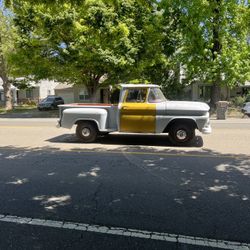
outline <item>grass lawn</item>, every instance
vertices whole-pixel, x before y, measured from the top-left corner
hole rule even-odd
[[[2,107],[0,107],[0,118],[58,118],[59,114],[58,110],[53,110],[39,111],[35,105],[21,105],[13,108],[13,110],[7,111]]]
[[[236,108],[230,107],[228,109],[228,116],[230,117],[241,118],[243,117],[243,113],[242,113],[240,108]]]
[[[21,113],[29,111],[36,110],[37,108],[36,106],[32,105],[23,105],[21,106],[17,106],[12,109],[14,110],[7,111],[2,107],[0,107],[0,114],[18,113]]]

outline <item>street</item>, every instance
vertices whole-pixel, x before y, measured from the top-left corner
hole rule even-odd
[[[181,249],[186,250],[207,249],[250,249],[250,119],[230,119],[223,121],[212,120],[212,135],[198,135],[190,147],[175,147],[171,145],[167,135],[112,134],[99,138],[95,144],[81,144],[74,134],[74,129],[70,130],[56,128],[56,119],[18,119],[0,118],[0,249]]]

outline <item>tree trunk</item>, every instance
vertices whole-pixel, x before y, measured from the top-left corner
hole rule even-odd
[[[0,76],[2,79],[3,83],[4,97],[5,109],[8,110],[12,110],[13,108],[12,98],[11,87],[11,83],[8,78],[5,65],[4,59],[2,55],[0,55]]]
[[[96,87],[92,85],[89,85],[85,87],[87,87],[87,88],[90,99],[89,99],[91,103],[96,103],[97,101],[97,89]]]
[[[219,84],[220,83],[214,83],[212,86],[211,92],[211,96],[210,105],[212,110],[215,110],[216,108],[216,104],[219,100],[220,101],[221,92],[221,88]]]
[[[217,58],[219,54],[221,54],[222,49],[222,45],[220,41],[220,36],[219,32],[220,28],[220,16],[221,0],[213,0],[214,6],[215,6],[213,10],[214,17],[213,18],[213,45],[212,50],[213,60],[214,62]],[[220,100],[221,92],[221,85],[220,87],[221,78],[220,69],[215,78],[212,86],[211,93],[210,105],[212,110],[215,110],[216,106],[216,103]]]
[[[92,103],[96,103],[98,98],[97,97],[97,93],[99,85],[99,81],[100,77],[98,76],[96,76],[92,78],[90,83],[89,83],[87,87],[88,89],[88,91],[90,95],[90,100]]]
[[[2,80],[4,81],[3,82],[4,96],[5,110],[12,110],[13,108],[12,96],[11,89],[11,84],[7,78]]]
[[[8,110],[12,110],[13,108],[12,99],[11,88],[11,84],[8,78],[7,73],[7,68],[5,59],[3,54],[2,47],[2,42],[1,33],[0,35],[0,78],[2,78],[3,83],[4,95],[5,109]]]

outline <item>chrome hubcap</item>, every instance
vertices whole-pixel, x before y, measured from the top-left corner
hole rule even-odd
[[[83,128],[82,130],[82,134],[85,138],[86,137],[90,136],[91,132],[89,128]]]
[[[177,139],[180,140],[185,140],[187,136],[187,134],[185,130],[178,130],[176,134]]]

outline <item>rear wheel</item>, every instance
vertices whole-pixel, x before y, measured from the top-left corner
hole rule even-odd
[[[172,125],[169,131],[169,137],[172,143],[176,145],[181,146],[187,145],[194,139],[195,135],[195,129],[192,125],[184,124],[179,124],[177,123]]]
[[[90,122],[79,122],[76,129],[76,135],[82,142],[86,143],[90,143],[95,141],[97,137],[98,133],[98,131],[97,127],[94,123]]]

